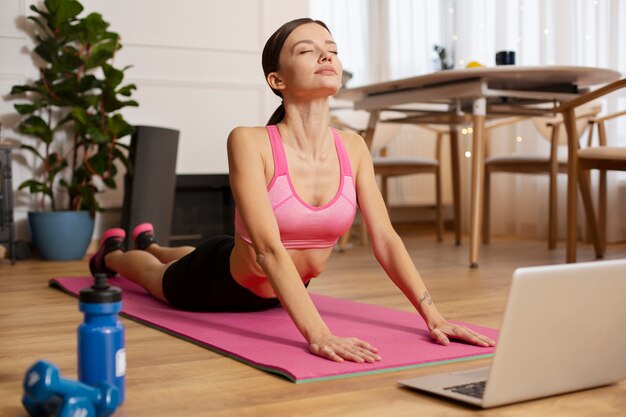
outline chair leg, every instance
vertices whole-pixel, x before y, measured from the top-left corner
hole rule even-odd
[[[461,202],[460,179],[460,165],[459,158],[458,135],[457,127],[452,127],[450,131],[450,147],[451,169],[452,181],[453,201],[455,245],[459,246],[461,243]]]
[[[600,242],[602,254],[606,252],[606,221],[607,199],[607,173],[605,170],[601,170],[599,180],[598,210],[598,237]]]
[[[585,214],[584,221],[584,233],[580,240],[587,244],[593,244],[592,233],[592,226],[588,218]],[[590,191],[591,178],[591,173],[589,170],[585,170],[579,175],[585,175],[586,180]],[[589,193],[591,199],[591,191]]]
[[[348,249],[349,247],[349,243],[351,236],[351,228],[343,235],[342,235],[338,243],[339,250],[342,252]]]
[[[556,249],[557,231],[557,179],[555,173],[550,173],[549,184],[549,205],[548,236],[548,249]]]
[[[490,173],[491,175],[489,168],[486,168],[484,172],[484,179],[483,202],[483,207],[482,238],[483,244],[490,244]]]
[[[598,227],[595,216],[591,197],[589,180],[588,171],[579,170],[579,185],[586,214],[587,222],[590,227],[590,233],[594,246],[597,258],[602,258],[603,254],[599,238]]]
[[[367,231],[367,228],[365,223],[364,218],[361,212],[359,212],[360,214],[360,221],[361,243],[364,247],[369,245],[369,239]]]
[[[381,176],[381,194],[386,207],[389,212],[388,201],[388,177],[386,176]]]
[[[441,186],[440,169],[438,166],[435,173],[436,201],[436,217],[437,239],[439,242],[443,241],[443,233],[444,229],[443,220],[443,210],[442,203]]]

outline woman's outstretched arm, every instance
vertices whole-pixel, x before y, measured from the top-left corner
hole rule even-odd
[[[379,359],[375,349],[366,342],[353,338],[344,338],[333,335],[320,316],[305,287],[289,254],[282,244],[278,227],[268,195],[261,146],[264,138],[261,134],[266,135],[265,131],[257,128],[237,128],[229,134],[228,143],[229,171],[232,191],[242,220],[250,236],[256,255],[256,260],[268,278],[277,296],[301,333],[307,341],[312,353],[336,361],[350,360],[357,362],[372,362]]]
[[[430,330],[431,337],[439,343],[445,345],[449,344],[449,338],[461,339],[480,346],[495,346],[494,341],[463,326],[454,325],[446,321],[437,309],[403,242],[394,229],[390,221],[383,199],[377,186],[370,152],[362,138],[355,134],[342,133],[351,143],[352,154],[357,155],[356,167],[356,183],[359,206],[369,234],[375,257],[388,275],[396,285],[405,295],[422,317]]]

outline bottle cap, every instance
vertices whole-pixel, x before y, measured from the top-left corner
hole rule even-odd
[[[89,303],[110,303],[122,301],[122,292],[120,288],[108,285],[108,283],[106,274],[100,274],[95,274],[95,280],[93,286],[82,289],[80,292],[79,298],[80,302]]]

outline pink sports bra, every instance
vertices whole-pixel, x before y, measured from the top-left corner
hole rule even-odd
[[[281,240],[286,249],[302,249],[325,248],[335,245],[340,237],[349,229],[353,222],[356,210],[356,194],[349,157],[343,144],[337,132],[331,128],[340,165],[340,183],[336,194],[330,202],[318,207],[308,204],[299,197],[294,187],[289,174],[284,147],[279,131],[275,125],[267,126],[273,154],[274,166],[274,175],[267,188],[272,207],[278,224]],[[235,230],[246,242],[252,243],[248,233],[240,217],[238,210],[235,210]]]

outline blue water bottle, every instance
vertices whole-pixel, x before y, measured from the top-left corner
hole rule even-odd
[[[81,289],[79,299],[79,308],[84,314],[84,321],[78,328],[78,375],[80,381],[92,386],[99,382],[104,381],[111,383],[119,389],[120,397],[120,405],[125,399],[125,382],[126,360],[124,326],[118,321],[118,314],[122,308],[122,292],[120,288],[108,285],[106,274],[96,274],[94,286]]]

